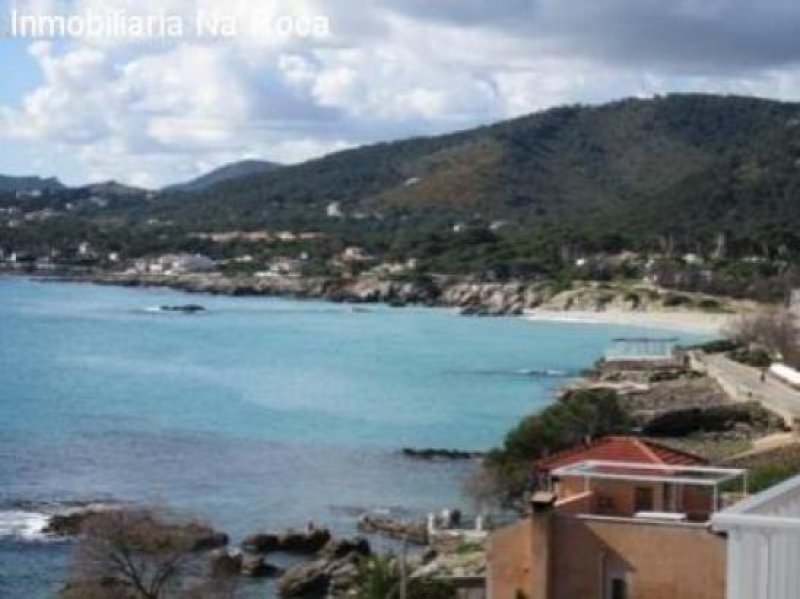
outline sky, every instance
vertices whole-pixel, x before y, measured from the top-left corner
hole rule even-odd
[[[0,174],[57,176],[70,185],[110,179],[151,188],[185,180],[229,162],[250,157],[292,164],[360,144],[473,127],[563,104],[602,102],[629,96],[644,97],[672,92],[731,93],[800,101],[800,2],[793,0],[296,0],[0,0],[0,78]],[[19,17],[72,17],[73,31],[64,36],[20,31]],[[145,18],[174,28],[135,32],[135,18]],[[103,19],[96,33],[87,33],[89,18]],[[108,22],[116,14],[117,30]]]

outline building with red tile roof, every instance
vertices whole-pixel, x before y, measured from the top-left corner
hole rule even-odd
[[[534,471],[540,474],[546,474],[558,468],[586,461],[593,461],[639,463],[657,465],[690,466],[702,466],[708,462],[700,457],[687,452],[680,451],[646,439],[630,436],[606,436],[570,448],[540,459],[534,462]]]
[[[740,494],[727,491],[737,481],[742,484],[741,495],[747,495],[746,470],[708,466],[700,457],[638,437],[609,436],[583,443],[536,461],[533,469],[540,482],[530,500],[530,509],[522,520],[492,532],[487,545],[487,592],[490,599],[511,599],[522,595],[531,599],[619,598],[632,599],[724,599],[726,590],[726,538],[711,531],[709,521]]]

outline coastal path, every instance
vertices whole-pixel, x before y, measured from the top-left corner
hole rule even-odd
[[[695,351],[692,356],[697,370],[705,370],[708,375],[716,379],[727,393],[736,401],[758,401],[766,408],[782,417],[788,426],[795,429],[800,421],[800,392],[769,376],[763,377],[761,369],[750,367],[732,360],[721,354],[707,354]]]

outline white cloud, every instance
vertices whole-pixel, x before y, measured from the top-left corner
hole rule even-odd
[[[226,12],[246,25],[258,7],[260,19],[275,19],[282,15],[329,17],[332,35],[315,39],[250,33],[233,39],[137,40],[90,39],[63,43],[33,42],[29,53],[43,77],[40,85],[17,102],[0,107],[3,135],[73,155],[89,177],[158,185],[188,177],[227,161],[248,157],[294,162],[361,143],[411,135],[436,133],[504,118],[562,103],[606,100],[625,95],[646,95],[678,89],[737,92],[799,99],[800,71],[790,60],[800,58],[800,44],[780,35],[787,27],[769,16],[797,24],[800,12],[787,2],[770,0],[758,10],[740,0],[685,0],[670,6],[638,0],[614,0],[583,5],[577,0],[515,0],[504,3],[476,0],[454,2],[323,0],[77,0],[70,5],[75,12],[102,9],[140,14],[162,10],[189,18],[198,10]],[[740,70],[731,70],[737,51],[732,40],[747,49],[764,40],[764,31],[774,34],[774,44],[754,51]],[[747,37],[747,23],[735,17],[737,9],[764,29]],[[709,25],[717,25],[704,39],[697,37]],[[42,0],[40,10],[53,9]]]

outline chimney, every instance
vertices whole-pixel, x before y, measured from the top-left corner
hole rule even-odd
[[[542,514],[551,511],[557,499],[554,493],[547,491],[538,491],[532,495],[530,501],[531,513],[535,515],[538,514]]]
[[[532,562],[531,567],[531,578],[533,585],[531,599],[549,599],[551,590],[552,533],[554,516],[554,506],[557,498],[555,494],[550,492],[537,492],[531,497],[530,504],[531,511],[530,520],[531,527],[530,532]]]

